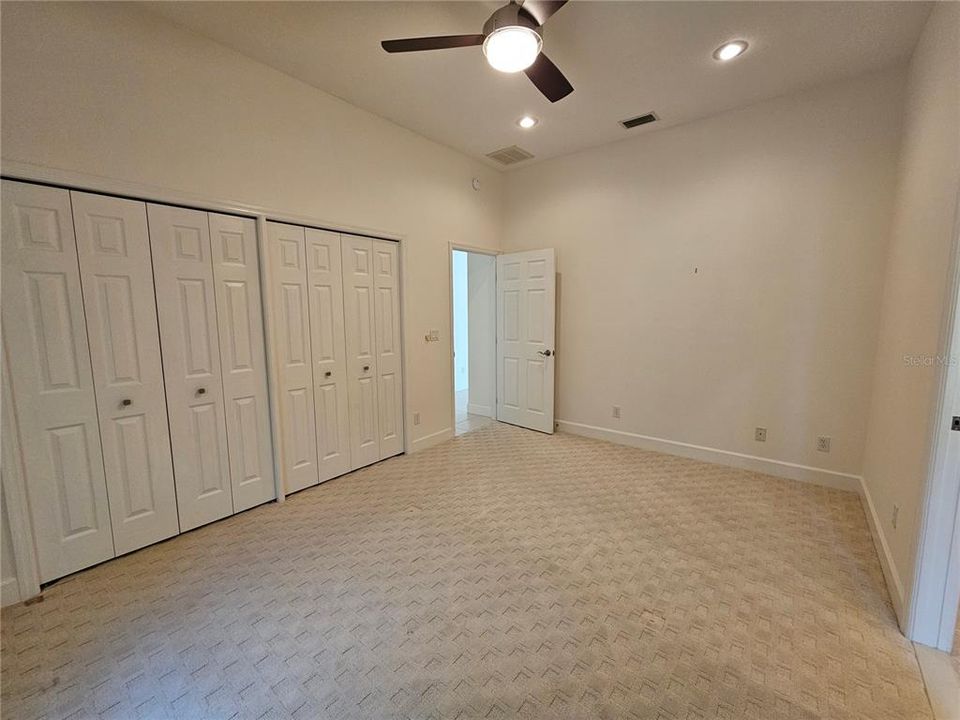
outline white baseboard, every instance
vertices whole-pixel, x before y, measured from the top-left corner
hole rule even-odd
[[[412,443],[411,452],[418,452],[435,446],[453,437],[453,429],[448,427],[441,430],[420,438],[414,439]]]
[[[493,408],[491,406],[467,403],[467,414],[479,415],[494,418]]]
[[[17,577],[3,579],[0,583],[0,604],[4,607],[21,602]]]
[[[882,570],[900,627],[906,627],[905,604],[903,586],[896,565],[882,529],[882,524],[878,515],[865,481],[861,477],[859,491],[875,547],[880,560]]]
[[[563,420],[556,420],[560,430],[584,436],[639,448],[767,474],[789,479],[812,483],[832,488],[860,493],[861,478],[857,475],[766,458],[660,438]]]

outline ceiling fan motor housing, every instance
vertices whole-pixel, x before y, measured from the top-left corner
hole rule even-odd
[[[512,2],[494,12],[485,23],[482,31],[484,36],[488,36],[496,30],[506,27],[517,26],[525,27],[535,31],[542,39],[543,33],[541,27],[532,16],[519,5]]]

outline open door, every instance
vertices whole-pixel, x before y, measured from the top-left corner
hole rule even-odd
[[[547,433],[554,433],[554,416],[555,262],[554,249],[497,255],[497,420]]]

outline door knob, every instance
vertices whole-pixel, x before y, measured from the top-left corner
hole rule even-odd
[[[324,377],[330,377],[332,376],[332,372],[330,371],[325,371],[324,375],[326,376]]]
[[[363,366],[363,372],[368,372],[370,368],[370,366],[368,365]]]
[[[124,398],[126,399],[121,400],[121,406],[126,407],[132,405],[132,400],[128,398]]]
[[[538,351],[538,354],[545,357],[549,357],[553,354],[551,350],[547,349],[548,350]]]
[[[206,393],[206,389],[202,387],[200,388],[198,388],[196,392],[197,395],[203,395]]]

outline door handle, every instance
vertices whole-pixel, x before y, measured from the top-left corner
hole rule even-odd
[[[330,371],[325,371],[324,376],[326,377],[330,377],[332,376],[332,372]]]
[[[198,396],[203,395],[206,393],[206,388],[202,387],[201,387],[196,390],[196,393]]]
[[[132,405],[132,400],[128,398],[126,398],[121,400],[121,403],[120,403],[122,407],[127,407],[131,405]]]
[[[553,355],[552,350],[548,349],[546,350],[538,351],[538,354],[545,357],[550,357]]]
[[[368,365],[363,366],[363,372],[367,372],[370,370],[370,366]]]

